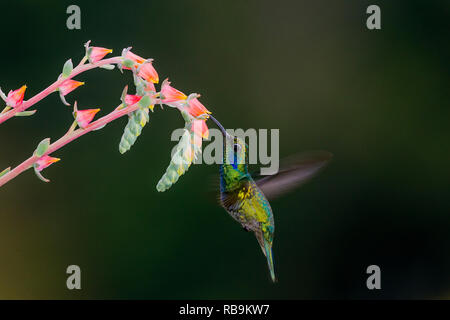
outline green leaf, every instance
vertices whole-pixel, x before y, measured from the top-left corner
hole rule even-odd
[[[34,154],[38,157],[39,157],[43,156],[48,149],[48,148],[50,144],[50,138],[45,138],[47,139],[42,140],[39,144]]]
[[[114,65],[110,64],[105,64],[107,65],[103,65],[99,67],[107,70],[112,70],[116,67]]]
[[[9,167],[5,169],[1,172],[0,173],[0,177],[1,177],[11,171],[9,170],[12,168]]]
[[[38,111],[36,110],[31,110],[29,111],[24,111],[16,113],[15,116],[20,117],[29,116],[33,115]]]
[[[70,59],[66,61],[63,67],[63,69],[62,76],[66,78],[72,73],[73,68],[73,64],[71,59]]]

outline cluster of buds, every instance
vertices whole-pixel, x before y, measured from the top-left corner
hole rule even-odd
[[[45,182],[50,181],[42,176],[41,171],[61,159],[50,156],[49,151],[54,152],[59,148],[85,133],[103,128],[107,123],[114,120],[123,115],[128,115],[128,122],[125,127],[119,146],[119,152],[124,153],[133,146],[145,126],[149,121],[149,111],[154,112],[155,105],[166,105],[179,110],[185,122],[184,134],[177,147],[177,151],[165,173],[158,184],[157,190],[164,191],[170,187],[189,167],[201,151],[202,139],[208,139],[209,131],[206,122],[211,113],[199,100],[200,95],[195,93],[187,95],[172,86],[167,78],[162,82],[160,92],[157,92],[155,85],[159,83],[159,75],[153,65],[153,59],[146,59],[132,52],[131,47],[123,50],[121,56],[103,59],[113,51],[107,48],[90,46],[90,40],[85,45],[85,55],[79,64],[74,68],[71,58],[65,62],[62,72],[55,83],[39,94],[39,98],[31,98],[28,103],[23,101],[26,89],[25,85],[16,90],[12,90],[6,95],[0,90],[0,96],[5,101],[6,107],[0,114],[0,124],[4,114],[16,116],[21,115],[32,115],[35,111],[26,111],[27,108],[52,92],[58,91],[63,104],[70,106],[65,97],[79,87],[86,84],[73,78],[83,72],[97,67],[112,70],[117,66],[120,71],[127,70],[132,72],[136,92],[128,95],[128,85],[123,91],[121,97],[121,104],[110,113],[98,121],[94,121],[95,116],[100,112],[100,108],[87,108],[79,109],[76,100],[73,106],[73,113],[74,121],[65,136],[60,139],[57,147],[51,147],[49,138],[43,140],[38,146],[31,159],[36,175]],[[0,177],[10,174],[10,167],[0,173]]]

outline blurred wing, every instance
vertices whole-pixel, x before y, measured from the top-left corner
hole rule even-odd
[[[316,151],[312,152],[307,152],[287,158],[281,162],[279,172],[274,175],[253,177],[255,181],[268,200],[271,200],[291,191],[305,183],[326,166],[333,156],[331,153],[324,151]]]

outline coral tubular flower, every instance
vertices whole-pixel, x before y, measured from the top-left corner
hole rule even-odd
[[[49,166],[54,163],[60,161],[60,159],[58,158],[51,157],[47,155],[45,155],[40,158],[36,162],[37,168],[36,166],[36,171],[40,172],[41,171]]]
[[[135,62],[139,64],[140,64],[144,63],[146,59],[143,58],[135,54],[130,51],[129,50],[125,56],[127,58],[134,61]]]
[[[194,117],[198,117],[203,115],[207,115],[206,116],[211,113],[209,110],[207,110],[205,106],[195,97],[195,98],[190,99],[188,100],[188,104],[186,108],[186,110],[190,115]]]
[[[191,129],[194,133],[203,138],[206,139],[209,137],[209,130],[206,124],[206,120],[194,120],[192,123]]]
[[[176,102],[182,100],[186,100],[187,96],[182,92],[174,88],[170,85],[170,81],[167,80],[169,79],[165,79],[162,84],[161,87],[161,93],[163,97],[163,103],[167,104],[172,102]]]
[[[132,60],[135,64],[134,67],[137,68],[138,66],[146,61],[147,60],[135,54],[128,50],[124,57],[126,59]],[[129,70],[130,70],[130,68],[126,66],[122,66],[122,69]]]
[[[151,61],[147,61],[139,67],[139,69],[138,76],[142,77],[144,79],[149,82],[156,83],[160,82],[159,81],[159,77],[157,72],[153,66]]]
[[[101,47],[89,47],[88,50],[88,57],[90,62],[93,63],[103,59],[107,54],[112,53],[112,50],[110,49],[105,48]]]
[[[135,63],[134,68],[138,69],[139,70],[138,75],[147,81],[153,83],[158,83],[159,81],[159,77],[157,72],[153,66],[152,63],[152,59],[147,60],[135,54],[130,51],[129,51],[125,54],[125,58],[131,60]],[[126,66],[122,66],[122,69],[130,70],[130,68]]]
[[[125,99],[125,103],[128,105],[133,105],[140,101],[142,97],[137,95],[126,95]]]
[[[11,90],[8,94],[6,101],[7,106],[14,108],[15,108],[21,105],[23,101],[25,91],[27,87],[28,86],[24,85],[22,87],[18,89],[13,91]]]
[[[80,128],[86,128],[100,110],[101,109],[87,109],[85,110],[77,110],[73,113],[75,113],[75,118]]]
[[[64,81],[59,88],[59,90],[62,96],[64,96],[76,89],[78,87],[85,84],[84,82],[76,81],[71,79],[67,79],[69,80]]]

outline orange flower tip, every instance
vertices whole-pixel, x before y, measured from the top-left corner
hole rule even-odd
[[[102,59],[108,54],[112,52],[112,49],[109,49],[101,47],[87,47],[87,54],[90,62],[92,63],[100,61]]]
[[[98,109],[77,110],[75,114],[75,118],[78,124],[81,128],[84,128],[88,126],[95,116],[100,110],[100,108],[96,108]]]
[[[52,164],[56,162],[60,161],[60,158],[57,158],[46,155],[44,155],[36,162],[37,168],[35,169],[39,172],[46,168]]]
[[[74,90],[78,87],[83,85],[86,83],[84,82],[77,81],[75,80],[69,79],[62,83],[62,84],[58,89],[61,93],[64,96],[68,94]]]
[[[10,90],[6,98],[6,102],[7,106],[15,108],[16,107],[22,104],[24,96],[25,91],[27,87],[28,86],[24,85],[22,87],[13,91],[14,90]]]

